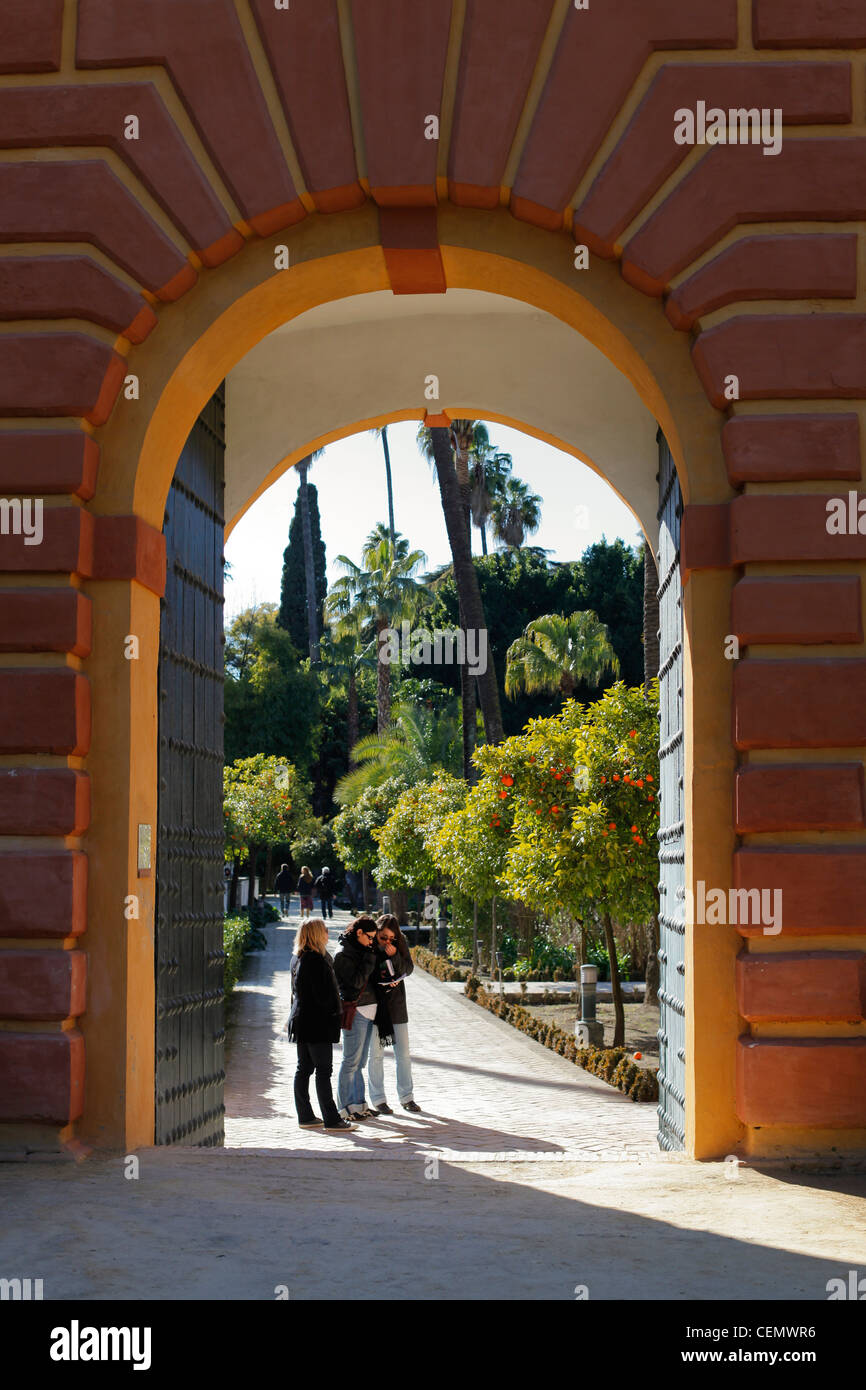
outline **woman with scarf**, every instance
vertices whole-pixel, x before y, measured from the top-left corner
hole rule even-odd
[[[376,923],[371,917],[363,916],[357,919],[340,938],[341,949],[335,957],[334,965],[343,1005],[343,1059],[338,1078],[337,1091],[337,1105],[342,1116],[348,1119],[378,1119],[378,1113],[366,1104],[363,1073],[374,1029],[383,1047],[394,1041],[387,1001],[381,997],[385,992],[376,988],[375,977],[380,962],[376,946]]]
[[[341,1000],[333,966],[327,950],[328,932],[323,919],[313,919],[301,925],[291,966],[292,1004],[288,1022],[288,1037],[297,1044],[297,1067],[294,1080],[294,1097],[299,1126],[306,1129],[321,1127],[329,1134],[353,1130],[354,1126],[339,1115],[333,1099],[331,1084],[333,1044],[340,1038]],[[309,1086],[314,1072],[321,1117],[315,1115],[310,1101]]]
[[[388,1010],[394,1041],[397,1093],[401,1107],[412,1113],[420,1113],[420,1108],[414,1100],[409,1043],[408,1012],[404,979],[415,970],[408,943],[400,928],[396,915],[386,914],[377,918],[378,969],[376,973],[376,996]],[[368,1078],[371,1104],[381,1115],[394,1114],[386,1100],[384,1080],[384,1046],[377,1032],[372,1038],[369,1053]]]

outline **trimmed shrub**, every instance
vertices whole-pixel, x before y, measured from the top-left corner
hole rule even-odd
[[[437,956],[423,947],[410,947],[410,953],[416,965],[443,981],[452,982],[467,982],[470,972],[470,968],[457,966],[446,958]]]
[[[573,1036],[554,1024],[535,1018],[529,1010],[484,990],[480,981],[474,976],[466,981],[464,992],[469,999],[490,1011],[568,1060],[596,1075],[628,1096],[635,1102],[651,1102],[659,1100],[657,1069],[640,1067],[624,1048],[580,1048]]]
[[[224,992],[227,999],[237,984],[240,976],[246,941],[250,930],[250,919],[246,912],[230,915],[224,919],[224,932],[223,936],[225,957],[224,972]]]

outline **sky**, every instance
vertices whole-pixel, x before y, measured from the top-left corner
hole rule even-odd
[[[568,454],[518,431],[491,422],[489,428],[493,444],[514,457],[513,472],[542,497],[542,524],[528,542],[548,550],[552,559],[564,561],[578,559],[587,546],[604,537],[611,541],[620,536],[630,545],[637,544],[639,527],[635,516],[599,476]],[[330,584],[341,572],[336,557],[342,553],[359,563],[362,542],[379,521],[387,523],[387,495],[382,447],[378,438],[364,432],[331,445],[310,470],[310,481],[316,483]],[[226,584],[226,622],[245,608],[261,602],[279,602],[283,557],[297,492],[298,476],[293,468],[265,492],[237,524],[225,547],[233,571]],[[389,426],[396,528],[409,539],[411,547],[425,551],[430,570],[451,560],[434,471],[419,454],[415,440],[417,421]],[[480,533],[473,528],[473,552],[480,554]]]

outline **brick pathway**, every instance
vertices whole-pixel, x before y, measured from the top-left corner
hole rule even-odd
[[[298,1129],[291,1097],[296,1052],[284,1032],[290,999],[290,968],[295,925],[275,924],[267,929],[268,950],[248,956],[243,982],[237,987],[229,1035],[226,1092],[226,1147],[253,1150],[284,1150],[302,1158],[324,1153],[371,1158],[410,1158],[433,1154],[466,1160],[474,1153],[489,1161],[496,1155],[525,1161],[566,1158],[629,1160],[657,1155],[655,1105],[633,1103],[597,1078],[574,1066],[417,968],[407,985],[416,1100],[425,1113],[413,1116],[397,1108],[393,1052],[386,1053],[386,1093],[397,1114],[361,1124],[350,1136],[329,1135]],[[337,912],[332,925],[331,950],[350,917]],[[334,1078],[342,1059],[339,1044],[334,1051]]]

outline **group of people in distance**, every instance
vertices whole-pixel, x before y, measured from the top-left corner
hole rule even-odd
[[[333,918],[333,901],[336,890],[335,881],[328,866],[323,867],[318,877],[314,877],[309,867],[304,865],[296,885],[287,864],[283,863],[275,881],[275,891],[279,894],[281,915],[289,914],[291,896],[294,891],[300,895],[300,917],[302,921],[313,913],[313,894],[319,897],[322,918]]]
[[[328,928],[320,917],[301,921],[291,966],[292,1004],[287,1026],[289,1038],[297,1044],[297,1065],[294,1081],[294,1101],[300,1127],[335,1133],[355,1130],[357,1120],[366,1121],[395,1113],[386,1102],[384,1078],[384,1051],[390,1044],[395,1048],[398,1101],[409,1113],[421,1113],[413,1095],[405,979],[415,970],[408,944],[393,913],[374,918],[360,915],[339,938],[340,948],[333,961],[327,950]],[[333,1047],[343,1033],[343,1056],[337,1082],[336,1102],[332,1093]],[[310,1082],[313,1075],[321,1116],[315,1115],[310,1098]],[[370,1104],[366,1100],[364,1069],[369,1084]]]

